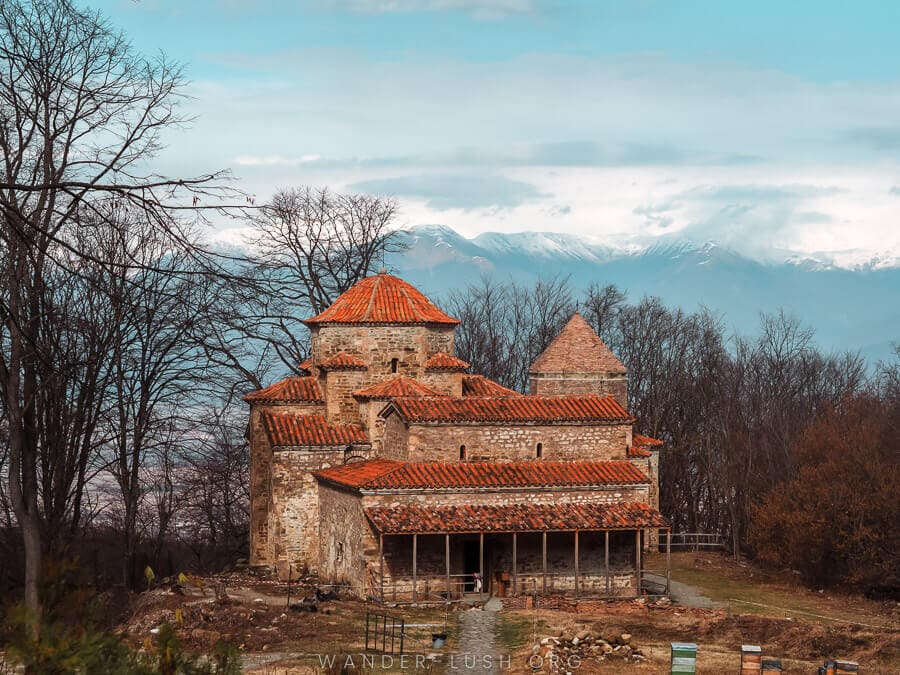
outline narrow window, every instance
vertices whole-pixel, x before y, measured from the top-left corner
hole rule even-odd
[[[462,461],[466,459],[466,446],[464,445],[460,445],[459,450],[459,457],[460,461]]]
[[[398,364],[399,362],[397,358],[393,358],[392,360],[391,358],[391,373],[397,373],[398,371]]]
[[[542,459],[542,451],[543,453],[542,443],[538,442],[536,446],[536,458],[540,459],[541,457]]]

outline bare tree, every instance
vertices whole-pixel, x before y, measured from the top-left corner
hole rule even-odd
[[[74,496],[65,479],[50,485],[44,471],[64,449],[62,440],[42,436],[38,399],[51,381],[44,380],[51,362],[47,357],[47,307],[43,300],[53,267],[68,269],[73,259],[92,259],[94,252],[77,248],[78,238],[70,236],[100,200],[115,198],[125,207],[141,210],[147,220],[177,243],[184,239],[177,214],[196,212],[202,198],[216,194],[216,175],[171,180],[146,171],[146,162],[160,148],[162,131],[184,121],[176,109],[182,77],[179,69],[163,59],[146,60],[135,53],[125,38],[111,29],[98,14],[76,8],[69,0],[6,0],[0,3],[0,204],[0,241],[2,318],[5,329],[0,378],[9,430],[9,496],[24,542],[26,562],[25,599],[37,618],[40,607],[38,588],[46,532],[39,500],[42,487]]]

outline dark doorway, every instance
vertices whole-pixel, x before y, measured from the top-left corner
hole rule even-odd
[[[475,592],[475,587],[474,574],[479,572],[480,563],[479,544],[478,540],[467,540],[463,542],[463,571],[465,575],[464,579],[465,585],[464,584],[465,592],[470,593]]]

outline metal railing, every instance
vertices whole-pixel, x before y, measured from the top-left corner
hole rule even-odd
[[[679,550],[683,551],[687,550],[692,551],[719,549],[726,549],[725,539],[721,534],[715,533],[671,533],[671,547],[673,551]],[[665,551],[665,540],[660,540],[659,547],[661,551]]]

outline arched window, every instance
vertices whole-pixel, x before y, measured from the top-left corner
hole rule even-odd
[[[391,373],[397,373],[398,371],[399,360],[397,358],[393,358],[390,363],[391,371]]]
[[[538,442],[536,446],[536,458],[540,459],[542,456],[543,450],[542,443]]]
[[[466,447],[464,444],[459,446],[459,460],[461,461],[465,460],[467,455],[466,452]]]

